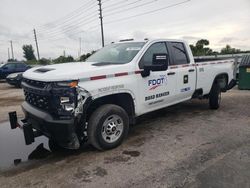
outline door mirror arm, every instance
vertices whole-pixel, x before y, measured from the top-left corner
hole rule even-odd
[[[150,76],[150,70],[145,67],[143,71],[141,72],[141,76],[144,78]]]

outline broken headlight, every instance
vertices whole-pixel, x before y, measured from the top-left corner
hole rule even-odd
[[[73,112],[75,108],[75,102],[70,99],[72,98],[68,97],[60,97],[60,104],[62,108],[66,111],[71,112]]]

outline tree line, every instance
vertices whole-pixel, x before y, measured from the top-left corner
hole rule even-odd
[[[40,58],[42,59],[38,60],[37,59],[34,53],[34,49],[32,45],[23,45],[22,50],[23,48],[23,56],[26,60],[26,63],[29,64],[38,64],[42,65],[55,64],[71,62],[82,61],[84,61],[94,53],[95,53],[95,51],[89,52],[91,53],[82,54],[78,60],[74,59],[73,56],[70,55],[66,56],[62,55],[54,59]],[[8,59],[8,62],[14,61],[18,61],[15,59]]]
[[[198,40],[195,45],[190,45],[190,47],[194,56],[201,56],[218,55],[224,55],[233,54],[246,53],[250,53],[250,51],[243,51],[239,49],[234,48],[227,44],[224,48],[222,48],[220,52],[216,51],[214,51],[208,47],[210,43],[209,40],[205,39],[200,39],[202,40]]]

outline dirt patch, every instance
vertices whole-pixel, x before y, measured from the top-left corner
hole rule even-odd
[[[140,156],[140,152],[138,151],[123,151],[123,154],[126,155],[133,157],[137,157]]]
[[[3,107],[14,106],[18,104],[20,104],[25,100],[21,97],[18,98],[14,97],[6,97],[4,98],[0,98],[0,105]]]
[[[96,176],[103,177],[107,175],[108,174],[106,170],[106,169],[99,167],[97,167],[94,171],[94,173]]]
[[[8,112],[14,111],[18,111],[17,112],[18,117],[24,116],[23,115],[21,108],[21,105],[24,100],[24,97],[22,89],[11,86],[4,82],[1,82],[0,85],[0,107],[1,105],[0,112],[0,122],[3,122],[8,120]]]
[[[124,163],[129,161],[130,159],[130,157],[127,157],[119,155],[120,156],[111,157],[107,157],[105,158],[105,162],[103,162],[107,164],[114,163]]]

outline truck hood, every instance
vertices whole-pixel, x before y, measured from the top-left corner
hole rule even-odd
[[[90,77],[103,75],[112,74],[119,72],[123,72],[127,70],[128,64],[118,65],[114,65],[96,66],[94,62],[81,62],[77,63],[67,63],[61,64],[51,65],[40,67],[33,68],[26,71],[23,75],[23,77],[28,79],[40,81],[50,82],[57,81],[61,81],[76,80],[84,78],[88,78]]]

